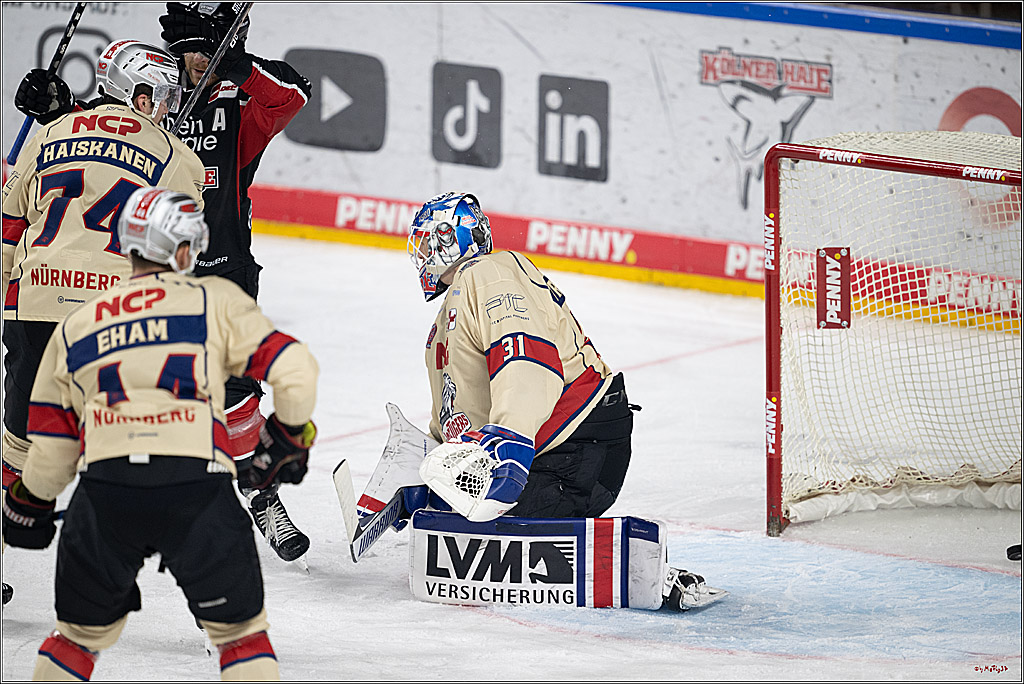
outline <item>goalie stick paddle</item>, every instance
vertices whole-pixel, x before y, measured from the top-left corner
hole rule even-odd
[[[349,544],[351,544],[359,530],[358,514],[356,508],[356,499],[349,466],[347,460],[343,459],[336,467],[333,472],[333,479],[340,506]]]
[[[390,527],[406,513],[404,505],[403,488],[400,488],[384,508],[375,514],[363,519],[357,532],[350,545],[353,561],[357,562],[382,535]]]
[[[172,132],[173,135],[177,136],[185,120],[196,104],[200,94],[208,83],[216,67],[220,62],[252,7],[253,2],[244,3],[221,44],[211,59],[200,81],[192,92],[188,100],[177,116]]]
[[[353,562],[358,562],[359,558],[382,536],[385,531],[405,513],[402,487],[398,489],[386,506],[375,514],[360,519],[357,512],[355,493],[347,460],[343,459],[333,470],[333,480],[341,509]]]
[[[63,59],[67,49],[86,8],[87,3],[77,3],[67,26],[47,69],[47,75],[52,76],[56,73]],[[27,138],[35,119],[27,115],[6,160],[9,165],[14,165]]]

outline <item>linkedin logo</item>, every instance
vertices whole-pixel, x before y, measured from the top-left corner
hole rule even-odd
[[[433,97],[432,152],[434,159],[442,162],[496,168],[501,163],[501,127],[502,87],[501,74],[495,69],[438,62],[433,68]]]
[[[609,88],[607,82],[555,76],[541,75],[539,85],[538,169],[541,174],[570,177],[595,181],[606,181],[608,173],[609,121]]]

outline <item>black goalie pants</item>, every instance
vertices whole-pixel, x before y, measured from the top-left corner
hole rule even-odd
[[[206,474],[206,460],[154,455],[148,465],[127,463],[125,458],[89,464],[67,508],[58,544],[55,589],[57,618],[80,625],[107,625],[142,607],[136,577],[148,556],[158,553],[187,598],[189,609],[197,619],[230,623],[244,622],[258,614],[264,604],[263,581],[250,518],[240,505],[229,474]]]
[[[622,487],[631,456],[632,411],[626,396],[623,377],[620,372],[614,378],[604,397],[566,441],[557,447],[538,456],[531,466],[527,484],[515,507],[508,513],[512,516],[545,518],[599,517],[614,503]]]

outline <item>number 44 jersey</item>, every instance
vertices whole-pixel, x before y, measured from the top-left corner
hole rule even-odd
[[[433,402],[430,431],[438,441],[453,440],[466,430],[475,430],[489,423],[498,424],[534,438],[538,455],[553,448],[567,439],[605,394],[611,381],[611,372],[577,322],[559,289],[528,259],[517,252],[503,251],[472,258],[458,268],[428,337],[425,355]]]
[[[102,105],[93,109],[69,113],[40,129],[23,150],[3,189],[3,249],[2,253],[4,320],[61,321],[74,307],[131,275],[130,262],[122,256],[116,228],[123,204],[136,188],[147,186],[161,186],[193,196],[202,208],[203,167],[198,157],[178,139],[146,117],[123,105]]]
[[[80,453],[87,464],[111,458],[145,454],[198,458],[219,463],[227,473],[235,470],[228,452],[223,390],[228,375],[252,377],[273,387],[275,412],[284,424],[301,425],[310,419],[314,407],[318,366],[306,345],[277,330],[252,299],[231,281],[214,276],[196,278],[167,271],[134,277],[105,291],[70,313],[56,329],[47,346],[31,396],[28,431],[32,444],[23,475],[26,485],[35,495],[53,499],[75,476]]]

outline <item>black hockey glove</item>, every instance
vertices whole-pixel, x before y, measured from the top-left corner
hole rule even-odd
[[[169,52],[178,57],[190,52],[201,54],[211,60],[227,35],[231,26],[208,15],[201,14],[194,6],[170,2],[166,5],[167,13],[158,18],[162,26],[161,38],[167,42]],[[228,47],[215,70],[218,74],[228,75],[245,55],[243,43],[236,34],[236,38]],[[245,77],[249,75],[247,70]]]
[[[314,444],[317,430],[315,425],[311,420],[300,426],[291,426],[281,423],[274,414],[267,419],[260,431],[260,442],[252,459],[252,467],[250,473],[250,487],[261,490],[275,482],[281,482],[299,484],[307,473],[309,448]]]
[[[34,118],[41,124],[45,125],[74,110],[75,103],[73,95],[67,84],[57,75],[48,75],[46,69],[36,68],[28,72],[19,86],[15,96],[15,106],[21,113]]]
[[[188,52],[201,53],[211,59],[221,43],[223,35],[209,18],[202,15],[195,9],[180,3],[170,2],[166,4],[167,12],[159,18],[162,28],[161,37],[168,45],[168,51],[179,57]]]
[[[43,549],[49,546],[56,534],[55,513],[55,500],[47,501],[34,496],[24,485],[20,477],[10,485],[4,496],[2,529],[4,541],[12,547],[31,549]]]

